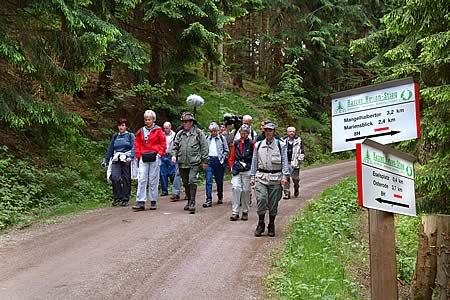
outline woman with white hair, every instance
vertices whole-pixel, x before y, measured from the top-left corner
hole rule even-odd
[[[251,190],[250,183],[250,171],[254,149],[255,148],[254,143],[249,137],[250,130],[250,126],[243,124],[240,128],[240,140],[234,141],[229,161],[229,165],[233,176],[231,181],[233,198],[232,201],[232,213],[230,219],[231,221],[235,221],[240,218],[239,213],[242,208],[242,215],[241,220],[246,221],[248,220],[248,211],[249,207]]]
[[[212,196],[213,176],[216,182],[217,188],[218,204],[223,204],[223,181],[225,169],[225,162],[228,157],[229,148],[226,140],[219,132],[220,129],[218,124],[216,122],[212,122],[209,126],[210,135],[206,139],[208,143],[209,153],[208,166],[205,171],[206,179],[206,200],[202,207],[206,208],[212,206]]]
[[[136,134],[135,145],[135,156],[138,163],[138,183],[136,204],[132,208],[136,211],[145,210],[145,202],[150,199],[150,210],[155,210],[158,196],[158,186],[160,174],[160,159],[166,154],[166,139],[161,127],[155,124],[156,118],[155,112],[151,110],[147,110],[144,114],[144,120],[145,126],[139,129]]]

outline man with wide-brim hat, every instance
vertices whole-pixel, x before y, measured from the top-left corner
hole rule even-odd
[[[257,203],[258,224],[255,231],[255,236],[261,236],[265,230],[265,218],[266,210],[269,209],[269,214],[268,235],[272,237],[275,236],[275,226],[274,222],[278,211],[278,203],[282,197],[282,188],[287,182],[289,175],[289,171],[287,153],[287,148],[283,142],[275,138],[275,131],[276,125],[271,122],[267,122],[263,127],[265,136],[264,140],[257,142],[253,155],[250,175],[251,177],[250,184],[255,187]]]
[[[185,210],[189,210],[190,213],[195,213],[196,207],[196,202],[197,180],[200,165],[205,170],[208,165],[208,144],[202,131],[195,126],[195,116],[190,112],[184,112],[181,117],[181,121],[183,122],[183,129],[178,132],[175,137],[171,154],[172,156],[172,161],[178,163],[179,170],[188,201],[184,208]]]

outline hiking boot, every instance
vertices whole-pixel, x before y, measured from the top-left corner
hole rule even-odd
[[[114,199],[112,202],[112,206],[118,206],[120,203],[120,199]]]
[[[268,224],[268,236],[273,237],[275,236],[275,225],[273,224]]]
[[[239,215],[237,214],[232,214],[230,217],[230,221],[235,221],[239,220]]]
[[[151,201],[150,204],[151,202],[150,206],[150,210],[156,210],[157,208],[157,202],[155,201]]]
[[[123,207],[127,207],[129,202],[128,200],[122,200],[121,206]]]
[[[176,201],[180,200],[180,196],[179,195],[175,195],[174,193],[174,195],[170,197],[170,202],[178,202]]]
[[[203,202],[203,208],[213,207],[212,206],[212,201],[211,200],[207,200],[204,204]]]
[[[248,213],[243,212],[241,219],[243,221],[247,221],[248,219]]]
[[[189,185],[190,199],[191,199],[189,202],[189,207],[188,207],[190,215],[191,214],[195,214],[196,206],[196,197],[197,185],[193,184]]]
[[[190,200],[188,208],[190,214],[195,214],[196,206],[195,200]]]
[[[265,230],[265,223],[261,222],[259,222],[257,226],[254,234],[257,237],[261,237]]]
[[[217,202],[217,204],[223,204],[223,199],[221,198],[219,198]]]
[[[145,210],[145,202],[143,201],[137,201],[135,205],[131,208],[135,211],[141,211]]]
[[[298,197],[299,195],[299,189],[297,188],[298,189],[294,189],[294,197]]]

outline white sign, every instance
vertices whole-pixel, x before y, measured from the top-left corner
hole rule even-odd
[[[375,85],[342,92],[331,95],[332,99],[332,152],[336,152],[355,149],[357,143],[361,143],[365,138],[369,138],[383,144],[387,144],[416,138],[420,137],[420,124],[419,107],[418,86],[411,77],[406,79],[391,81]]]
[[[366,139],[363,143],[357,145],[357,165],[358,195],[359,205],[369,208],[406,215],[415,216],[416,212],[414,177],[413,157],[370,140]]]

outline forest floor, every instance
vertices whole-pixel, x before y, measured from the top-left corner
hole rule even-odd
[[[191,215],[183,211],[184,201],[172,203],[167,197],[161,198],[156,211],[132,212],[131,208],[108,208],[91,211],[72,217],[63,217],[55,222],[39,223],[23,230],[11,230],[0,237],[0,299],[233,299],[264,299],[261,278],[269,272],[269,260],[271,252],[283,243],[287,226],[292,216],[298,213],[306,204],[306,200],[318,195],[325,188],[355,173],[354,162],[348,161],[320,167],[307,169],[301,172],[301,197],[280,201],[276,238],[271,238],[266,235],[257,239],[253,234],[257,221],[254,196],[248,221],[230,222],[231,186],[225,183],[224,205],[214,204],[212,208],[205,209],[201,207],[204,197],[204,190],[199,188],[198,195],[197,214]]]

